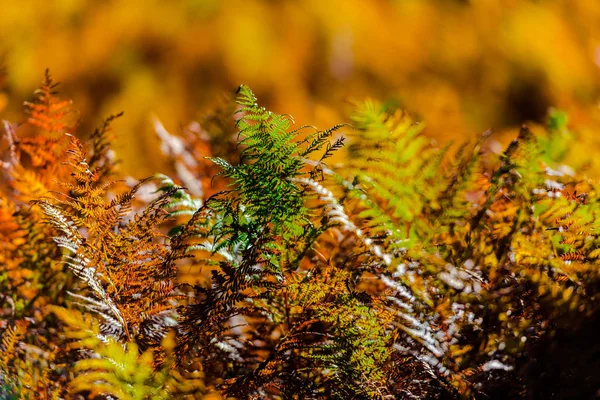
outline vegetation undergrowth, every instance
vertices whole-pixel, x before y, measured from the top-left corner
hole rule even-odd
[[[455,149],[434,147],[408,115],[371,100],[357,104],[350,123],[323,130],[310,126],[296,127],[291,117],[263,109],[247,86],[239,87],[235,106],[224,105],[208,130],[192,124],[180,135],[172,135],[155,119],[155,127],[174,172],[172,177],[162,174],[136,181],[120,179],[111,139],[110,122],[121,115],[110,116],[86,141],[77,138],[71,102],[60,100],[48,72],[33,102],[26,103],[27,119],[19,125],[3,120],[2,178],[0,196],[0,285],[2,352],[0,359],[0,398],[75,398],[138,399],[195,398],[309,399],[474,398],[489,396],[499,387],[515,398],[531,395],[523,370],[524,360],[557,330],[576,327],[597,313],[599,240],[597,183],[580,177],[564,163],[571,137],[563,113],[551,113],[546,130],[535,136],[526,125],[503,153],[492,152],[488,133]],[[235,131],[238,140],[226,151],[219,151]]]

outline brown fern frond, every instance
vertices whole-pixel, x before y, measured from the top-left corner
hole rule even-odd
[[[65,192],[55,194],[55,198],[36,202],[42,209],[51,223],[62,234],[54,240],[72,253],[66,257],[66,263],[73,273],[85,282],[89,290],[88,294],[72,293],[82,305],[101,316],[105,322],[103,329],[121,339],[133,340],[137,337],[153,338],[151,343],[144,342],[144,346],[159,346],[161,337],[167,330],[161,328],[152,335],[152,330],[159,326],[168,326],[174,315],[175,281],[177,274],[176,260],[183,257],[183,247],[165,245],[166,236],[158,229],[170,216],[166,208],[179,188],[174,187],[161,193],[141,211],[130,216],[133,210],[132,203],[136,193],[147,180],[142,180],[129,190],[121,193],[108,200],[106,191],[114,182],[100,182],[98,171],[92,171],[86,157],[83,145],[71,135],[66,164],[71,168],[73,183],[60,183]]]
[[[123,112],[115,114],[111,115],[105,119],[100,127],[95,129],[89,140],[90,144],[90,148],[88,158],[88,162],[90,169],[96,172],[99,176],[100,181],[106,180],[116,173],[117,162],[116,157],[110,143],[115,139],[112,133],[112,123],[123,115]]]

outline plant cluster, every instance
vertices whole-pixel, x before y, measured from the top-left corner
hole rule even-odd
[[[137,399],[197,398],[308,399],[479,398],[508,381],[512,396],[526,396],[529,389],[518,368],[537,343],[561,328],[597,313],[599,240],[597,184],[577,176],[563,161],[570,138],[563,113],[550,114],[547,129],[536,137],[526,126],[504,152],[491,151],[489,133],[454,150],[434,147],[408,115],[370,100],[357,105],[350,125],[338,125],[324,131],[310,126],[295,127],[291,117],[265,110],[246,86],[238,88],[235,126],[230,127],[226,114],[214,127],[222,139],[237,132],[237,155],[218,150],[204,129],[190,124],[183,139],[167,132],[157,119],[154,125],[174,169],[173,178],[161,174],[134,182],[120,179],[111,143],[110,117],[84,142],[76,138],[77,116],[69,102],[58,99],[49,73],[27,108],[27,119],[17,126],[5,121],[0,208],[1,398],[76,398]]]

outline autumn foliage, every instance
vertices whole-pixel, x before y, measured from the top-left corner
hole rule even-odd
[[[170,134],[157,118],[153,123],[173,177],[161,173],[139,180],[122,176],[111,143],[111,115],[86,140],[78,138],[79,115],[69,101],[60,100],[49,72],[31,102],[26,103],[23,123],[3,121],[0,208],[0,337],[0,398],[56,398],[157,399],[180,398],[298,399],[485,398],[503,393],[504,398],[534,397],[529,361],[558,332],[578,329],[598,312],[600,237],[598,233],[598,185],[565,164],[571,137],[564,113],[552,111],[544,128],[532,132],[526,125],[504,151],[493,151],[487,131],[473,142],[438,148],[420,132],[423,127],[403,112],[370,100],[356,104],[348,123],[322,130],[311,126],[296,126],[291,117],[265,110],[247,86],[238,88],[235,104],[220,104],[205,125],[190,124],[179,134]],[[594,394],[594,381],[580,388]]]

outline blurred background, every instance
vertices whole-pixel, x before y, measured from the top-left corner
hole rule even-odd
[[[126,112],[114,125],[118,137],[115,146],[126,173],[138,178],[162,170],[158,139],[150,119],[155,114],[169,131],[177,134],[189,121],[198,120],[223,94],[233,94],[240,83],[250,85],[263,105],[277,112],[292,114],[297,122],[325,128],[333,124],[348,121],[351,100],[371,97],[408,110],[427,125],[426,134],[440,141],[473,137],[492,127],[501,143],[511,139],[515,128],[524,122],[543,123],[551,106],[566,111],[577,139],[572,157],[592,159],[593,152],[600,148],[600,59],[600,1],[596,0],[291,0],[287,1],[261,0],[52,0],[0,0],[0,53],[4,66],[0,80],[0,118],[16,121],[22,120],[21,103],[31,98],[47,66],[61,85],[62,98],[72,98],[79,112],[83,137],[111,113]]]

